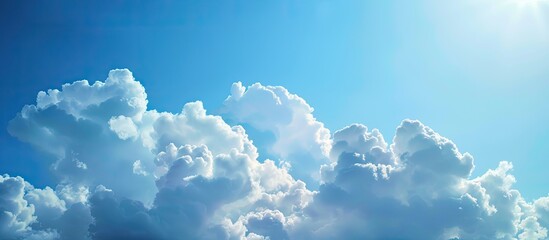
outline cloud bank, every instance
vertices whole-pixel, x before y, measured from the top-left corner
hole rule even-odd
[[[185,103],[180,113],[160,112],[147,108],[147,95],[143,86],[135,80],[129,70],[112,70],[105,81],[91,84],[85,80],[63,85],[60,90],[39,91],[35,105],[26,105],[8,125],[9,134],[43,152],[43,159],[51,164],[51,172],[58,184],[40,189],[18,176],[0,175],[0,238],[5,239],[354,239],[546,239],[549,226],[549,196],[528,203],[513,186],[515,179],[511,174],[512,163],[504,162],[476,178],[471,177],[474,167],[474,158],[468,153],[462,153],[453,142],[416,120],[403,120],[391,141],[387,142],[382,133],[361,124],[353,124],[333,133],[314,117],[312,107],[303,99],[282,87],[264,86],[258,83],[247,87],[235,82],[223,105],[223,116],[208,115],[201,102]],[[256,146],[243,126],[271,134],[275,138],[264,146]],[[257,149],[265,149],[274,159],[266,159]],[[224,119],[229,120],[239,125],[229,125]]]

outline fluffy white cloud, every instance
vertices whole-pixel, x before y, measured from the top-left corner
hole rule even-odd
[[[543,197],[539,199],[537,199],[534,203],[535,211],[536,215],[539,219],[543,226],[549,227],[549,197]]]
[[[289,236],[285,227],[287,220],[283,213],[276,210],[262,210],[264,211],[251,212],[239,218],[235,224],[229,224],[232,228],[236,228],[241,231],[234,231],[238,235],[234,235],[241,239],[263,239],[280,240],[289,239]]]
[[[0,188],[1,192],[0,199],[0,235],[8,239],[12,238],[13,239],[26,233],[30,229],[29,225],[36,221],[36,216],[34,216],[35,209],[33,205],[29,205],[27,201],[24,199],[25,189],[28,184],[21,177],[11,177],[7,175],[0,176]]]
[[[125,140],[129,138],[132,138],[137,137],[138,133],[136,125],[135,125],[131,119],[131,118],[125,116],[119,115],[121,116],[114,117],[110,119],[108,123],[109,123],[110,129],[116,133],[120,139]]]
[[[243,126],[231,126],[219,116],[208,115],[201,102],[186,103],[180,113],[159,112],[147,108],[147,96],[143,87],[128,70],[112,70],[105,82],[90,84],[85,80],[63,85],[61,89],[38,93],[36,105],[28,105],[9,123],[8,130],[12,135],[44,152],[44,160],[50,162],[53,175],[58,178],[58,186],[39,189],[19,177],[0,176],[0,239],[323,239],[546,239],[549,225],[549,196],[529,203],[513,188],[512,163],[504,162],[476,178],[470,178],[474,168],[473,156],[460,152],[454,143],[418,121],[404,120],[389,144],[379,131],[360,124],[354,124],[334,132],[333,136],[313,115],[313,109],[301,98],[283,88],[255,84],[245,89],[240,82],[233,84],[230,95],[224,102],[224,115]],[[275,138],[267,145],[258,147],[281,159],[269,160],[260,155],[245,127],[257,131],[269,132]]]
[[[247,124],[262,131],[269,131],[276,136],[274,143],[269,148],[271,152],[277,155],[284,161],[290,162],[292,174],[313,186],[317,185],[320,178],[318,168],[322,164],[328,162],[328,156],[331,146],[330,131],[320,122],[315,119],[312,113],[313,109],[299,96],[290,93],[283,87],[264,86],[259,83],[254,84],[246,88],[238,81],[232,85],[231,94],[224,102],[224,109],[228,116],[239,123]]]
[[[258,208],[267,207],[286,209],[290,214],[303,206],[303,195],[312,195],[304,187],[303,183],[297,183],[282,169],[274,167],[273,162],[260,163],[246,155],[235,150],[228,154],[220,154],[212,160],[212,153],[204,146],[185,145],[178,148],[171,144],[157,156],[158,169],[156,173],[159,177],[157,181],[158,190],[153,205],[147,208],[142,202],[118,197],[115,192],[100,185],[90,199],[91,213],[95,220],[89,229],[93,239],[145,238],[164,239],[193,239],[197,238],[214,239],[236,237],[232,234],[245,234],[246,230],[235,233],[227,228],[227,221],[233,226],[229,218],[241,220],[241,215]],[[271,176],[280,176],[284,183],[277,183],[271,178],[263,180],[259,174],[268,170],[272,170]],[[277,209],[277,216],[284,216]]]
[[[82,205],[82,211],[75,212],[76,205],[72,205],[67,211],[66,202],[58,197],[59,194],[48,187],[41,189],[35,188],[21,177],[12,177],[4,175],[0,177],[0,238],[6,239],[86,239],[88,234],[87,228],[91,221],[91,217],[86,214],[87,208]]]
[[[369,132],[366,126],[359,124],[353,124],[335,132],[333,138],[333,146],[331,149],[330,156],[336,160],[344,152],[356,153],[370,155],[368,158],[375,159],[378,163],[393,164],[391,161],[393,160],[386,150],[388,145],[385,141],[381,133],[376,128]]]
[[[205,145],[203,145],[198,147],[190,145],[186,145],[178,148],[172,143],[166,147],[166,151],[160,152],[157,157],[155,162],[157,166],[155,173],[155,175],[160,178],[156,181],[159,188],[177,186],[187,182],[191,178],[198,176],[202,176],[207,177],[211,176],[212,172],[213,157],[211,153]]]
[[[27,200],[28,204],[35,206],[35,213],[39,226],[33,226],[35,229],[36,227],[43,228],[50,228],[56,225],[54,221],[60,217],[66,210],[66,205],[64,201],[60,199],[54,191],[51,188],[47,187],[44,189],[31,189],[25,194],[24,199]]]
[[[424,239],[513,239],[517,237],[527,239],[544,239],[546,235],[545,230],[530,213],[522,209],[530,205],[524,202],[518,191],[513,189],[514,177],[508,173],[512,168],[511,163],[503,162],[496,168],[475,179],[468,178],[474,167],[472,158],[468,153],[461,154],[453,143],[417,121],[405,120],[398,128],[392,144],[388,147],[384,142],[381,135],[375,132],[369,133],[364,126],[354,125],[335,133],[333,149],[341,153],[336,164],[323,168],[323,175],[330,176],[321,187],[313,202],[305,211],[307,221],[298,226],[294,236],[298,238],[330,239],[339,238],[405,239],[410,237]],[[343,132],[344,136],[335,141],[337,134]],[[387,162],[387,154],[393,159]]]
[[[61,90],[51,90],[39,93],[35,105],[28,105],[9,123],[8,130],[11,134],[21,140],[32,144],[40,150],[52,154],[43,158],[51,162],[54,175],[58,178],[60,183],[68,183],[77,186],[104,184],[125,196],[150,202],[156,190],[153,176],[134,175],[131,166],[137,159],[153,159],[155,155],[140,142],[129,139],[122,142],[119,136],[127,138],[136,134],[131,132],[132,126],[122,126],[122,124],[129,125],[130,119],[142,119],[146,109],[147,100],[144,87],[136,81],[128,70],[111,70],[105,82],[96,82],[91,85],[85,80],[63,85]]]

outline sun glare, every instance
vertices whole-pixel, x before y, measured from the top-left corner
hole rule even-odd
[[[543,15],[544,7],[548,6],[549,0],[506,0],[505,4],[509,10],[513,9],[514,13],[512,19],[514,22],[514,24],[520,24],[517,22],[524,21],[528,21],[533,23],[539,27],[544,27],[543,19]]]
[[[509,1],[516,5],[520,6],[524,6],[524,7],[528,6],[529,7],[536,7],[540,4],[541,4],[548,1],[546,0],[513,0]]]

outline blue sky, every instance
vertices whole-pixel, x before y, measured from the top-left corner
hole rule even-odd
[[[416,119],[454,142],[461,152],[469,152],[475,159],[474,177],[479,176],[503,160],[513,162],[513,174],[517,180],[516,186],[528,202],[549,194],[549,179],[546,175],[549,144],[549,2],[544,0],[469,0],[453,1],[418,0],[414,1],[238,1],[213,2],[209,1],[96,1],[86,3],[70,1],[9,1],[0,10],[0,22],[3,36],[0,40],[0,101],[2,112],[0,120],[1,172],[21,176],[39,188],[56,183],[48,162],[42,161],[46,153],[18,140],[7,132],[8,122],[13,119],[25,104],[34,104],[38,91],[59,88],[63,84],[83,79],[104,81],[110,69],[128,68],[146,89],[149,102],[148,108],[178,113],[186,102],[201,100],[208,113],[219,114],[234,82],[241,81],[245,87],[260,81],[263,85],[282,86],[305,100],[314,110],[314,117],[333,132],[353,123],[360,123],[380,130],[389,144],[403,119]]]
[[[205,3],[199,1],[154,3],[145,1],[140,3],[100,1],[96,4],[65,1],[36,2],[32,5],[12,2],[2,10],[2,27],[5,37],[1,38],[2,125],[6,126],[24,104],[32,104],[37,92],[80,79],[104,80],[106,71],[115,68],[129,68],[147,89],[151,108],[178,112],[186,101],[202,100],[209,111],[215,113],[227,95],[231,83],[235,81],[284,86],[305,99],[315,110],[315,116],[333,131],[354,122],[381,129],[390,138],[399,122],[405,118],[418,119],[453,140],[461,150],[469,152],[475,157],[478,174],[504,160],[513,161],[518,181],[517,185],[528,199],[546,195],[549,179],[545,177],[546,160],[549,150],[549,129],[546,125],[549,119],[549,67],[549,6],[541,1],[534,7],[508,1],[486,1],[349,1],[338,4],[328,1],[280,1]],[[2,130],[2,159],[33,158],[39,164],[38,155]],[[32,177],[33,169],[23,169],[4,163],[3,167],[7,172]]]

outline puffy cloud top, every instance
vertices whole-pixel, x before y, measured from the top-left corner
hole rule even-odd
[[[328,156],[331,146],[330,131],[320,122],[313,117],[313,109],[299,96],[290,93],[284,88],[280,86],[264,86],[259,83],[254,84],[246,89],[238,82],[232,84],[231,94],[224,102],[225,110],[229,117],[240,123],[245,123],[260,130],[272,132],[276,137],[274,144],[268,148],[291,165],[293,174],[311,185],[316,185],[319,179],[318,168],[321,164],[328,162]]]
[[[352,239],[547,239],[549,223],[549,196],[528,203],[513,186],[515,179],[511,174],[513,165],[503,161],[495,168],[473,179],[474,161],[472,155],[460,151],[453,142],[416,120],[404,120],[388,143],[380,131],[360,124],[353,124],[332,133],[313,115],[313,108],[303,99],[280,86],[264,86],[258,83],[245,87],[239,82],[233,84],[223,106],[223,117],[241,125],[230,125],[220,116],[208,115],[201,102],[185,103],[180,113],[160,112],[147,108],[147,95],[143,86],[135,80],[129,70],[111,70],[106,81],[90,84],[85,80],[63,85],[60,90],[54,89],[38,93],[36,104],[25,106],[9,124],[8,130],[12,135],[45,153],[42,157],[51,164],[52,173],[58,181],[57,186],[37,188],[20,177],[0,176],[0,239]],[[271,133],[275,140],[258,148],[245,128]],[[264,149],[277,160],[266,159],[258,149]]]

